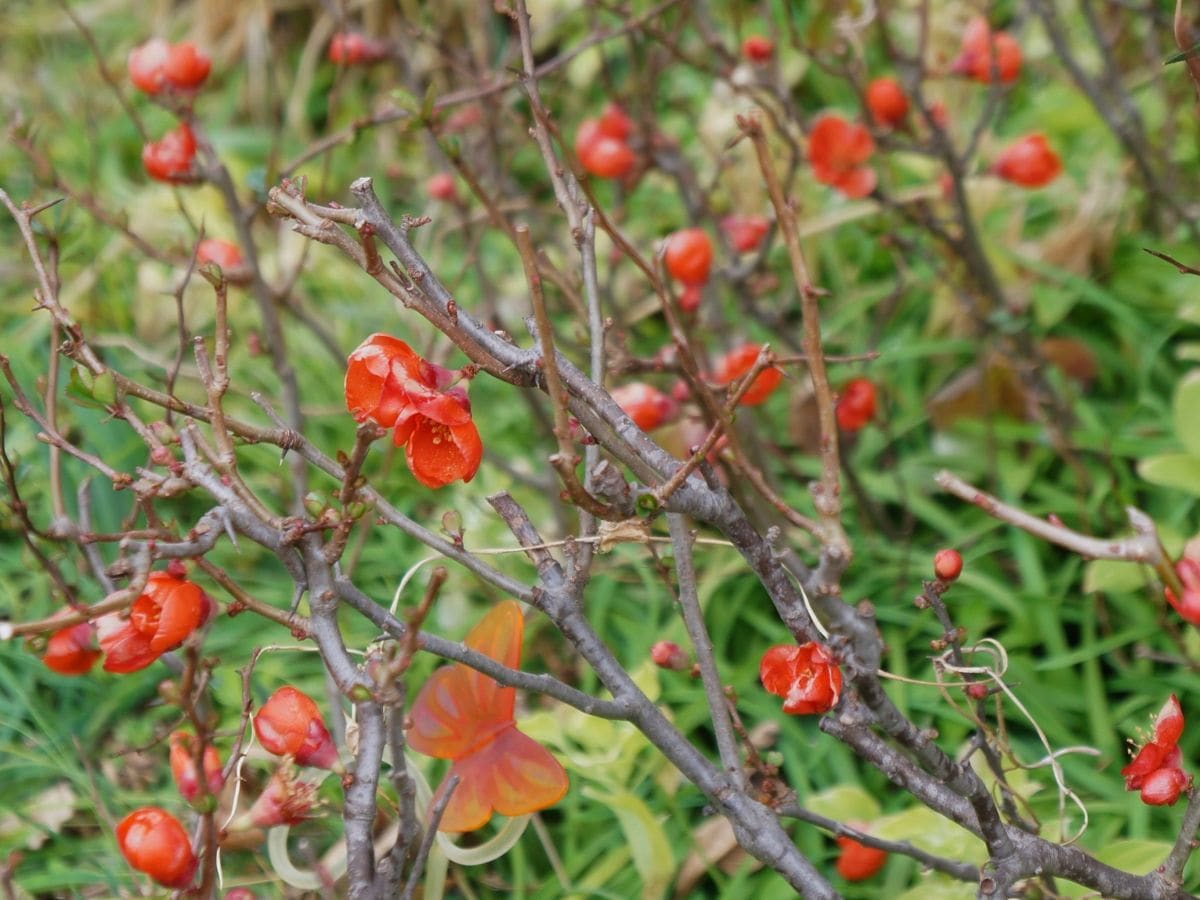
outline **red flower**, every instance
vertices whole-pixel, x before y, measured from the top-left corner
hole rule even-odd
[[[672,277],[687,286],[702,286],[708,281],[713,260],[713,250],[711,241],[706,233],[701,228],[689,228],[673,232],[667,239],[664,259],[666,268]]]
[[[284,762],[273,774],[266,788],[249,810],[248,816],[253,825],[266,828],[282,825],[296,825],[309,816],[315,801],[317,784],[296,780],[294,765]]]
[[[278,689],[260,709],[254,720],[254,728],[260,742],[267,751],[280,756],[293,756],[299,765],[333,769],[338,763],[338,753],[317,704],[307,695],[291,686],[285,686]]]
[[[728,385],[750,371],[757,360],[762,346],[755,344],[747,344],[733,350],[726,354],[719,363],[714,374],[715,380],[722,385]],[[761,371],[740,401],[740,405],[753,406],[761,404],[776,390],[783,380],[783,371],[777,367],[771,366]]]
[[[865,378],[856,378],[847,383],[844,387],[837,403],[835,412],[839,426],[845,432],[855,432],[866,426],[874,417],[877,405],[876,388],[870,380]]]
[[[660,667],[676,671],[683,671],[691,668],[691,662],[687,653],[677,643],[670,641],[658,641],[651,647],[651,657],[653,662]]]
[[[116,831],[120,850],[131,867],[146,874],[164,887],[187,888],[194,879],[198,864],[187,833],[176,817],[158,807],[144,807],[131,813],[118,824]]]
[[[763,241],[770,229],[770,221],[766,216],[758,215],[751,215],[731,214],[721,219],[720,224],[731,244],[737,252],[744,253],[754,251]]]
[[[959,551],[947,548],[938,551],[934,558],[934,569],[936,577],[943,581],[955,581],[960,575],[963,568],[963,560]]]
[[[1049,184],[1062,172],[1063,166],[1060,157],[1049,145],[1045,137],[1040,134],[1027,135],[1004,150],[994,163],[991,169],[992,173],[1003,179],[1025,187],[1036,188]]]
[[[199,242],[196,255],[196,263],[198,267],[207,263],[214,263],[226,272],[236,271],[241,269],[246,265],[238,244],[226,240],[214,238],[207,238]]]
[[[1178,598],[1168,586],[1164,592],[1167,600],[1185,620],[1194,625],[1200,626],[1200,561],[1184,556],[1176,565],[1176,571],[1182,581],[1184,589],[1182,598]]]
[[[743,57],[753,63],[761,65],[770,61],[774,53],[774,44],[769,38],[757,35],[747,37],[743,42],[741,48]]]
[[[1181,753],[1177,745],[1184,729],[1184,718],[1177,697],[1172,693],[1156,717],[1154,737],[1141,747],[1131,763],[1120,771],[1126,782],[1126,790],[1140,790],[1143,802],[1149,805],[1173,805],[1183,791],[1190,786],[1191,778],[1181,767]]]
[[[65,675],[83,675],[88,673],[103,653],[94,646],[94,626],[87,622],[82,622],[57,631],[49,638],[43,660],[44,664],[52,670]]]
[[[842,851],[836,863],[836,868],[840,875],[848,881],[863,881],[875,875],[886,863],[888,856],[886,851],[865,845],[843,834],[835,839]]]
[[[549,807],[560,801],[570,787],[566,771],[547,749],[517,729],[514,714],[517,692],[460,663],[437,669],[422,688],[411,709],[411,726],[408,732],[409,746],[421,754],[454,761],[447,776],[457,775],[460,780],[446,807],[438,829],[449,833],[478,830],[490,820],[494,812],[511,817],[532,813]],[[524,619],[519,603],[509,600],[496,605],[466,636],[464,645],[512,668],[520,666]],[[444,781],[434,798],[435,805],[446,785]]]
[[[903,89],[897,80],[891,77],[881,77],[871,81],[866,90],[866,103],[875,122],[882,126],[893,128],[900,126],[906,117],[909,109],[909,101]]]
[[[170,572],[151,572],[143,593],[132,605],[127,620],[115,613],[100,618],[96,623],[100,636],[100,645],[106,656],[103,669],[116,673],[129,673],[147,667],[163,654],[177,646],[202,624],[212,603],[199,586]]]
[[[864,165],[873,155],[875,148],[874,142],[868,130],[860,124],[853,124],[835,114],[825,114],[816,123],[809,138],[808,155],[816,180],[834,187],[850,198],[860,198],[869,195],[878,183],[875,171]]]
[[[990,83],[993,79],[993,51],[994,47],[996,73],[1002,82],[1009,83],[1017,79],[1021,71],[1022,55],[1020,45],[1012,36],[1003,31],[993,32],[986,19],[981,16],[973,19],[964,29],[960,55],[952,65],[951,71],[983,83]]]
[[[453,174],[447,172],[440,172],[431,176],[426,183],[426,191],[431,198],[446,202],[454,201],[457,197],[457,189]]]
[[[632,122],[619,107],[610,104],[600,119],[587,119],[582,122],[576,134],[575,151],[585,170],[600,178],[620,178],[629,174],[636,165],[636,156],[627,143],[627,139],[632,130]]]
[[[644,431],[651,431],[673,418],[678,411],[678,405],[673,398],[652,386],[641,382],[634,382],[614,388],[611,392],[613,398],[626,414]]]
[[[131,81],[139,90],[151,95],[159,93],[165,86],[164,67],[170,54],[171,46],[168,42],[160,38],[153,38],[130,51],[127,61],[127,66]]]
[[[372,39],[356,32],[338,32],[332,37],[328,51],[328,60],[339,65],[354,65],[374,63],[386,58],[389,53],[389,47],[385,42]]]
[[[765,653],[760,666],[760,679],[768,692],[784,698],[783,711],[791,715],[822,714],[838,703],[844,679],[836,662],[823,645],[813,642],[801,645],[779,645],[772,647]]]
[[[164,90],[193,91],[199,88],[207,78],[211,69],[211,59],[192,42],[183,42],[173,45],[160,38],[154,38],[130,51],[127,63],[130,79],[137,88],[150,95],[156,95]]]
[[[186,732],[178,731],[171,734],[169,759],[172,772],[181,796],[190,803],[194,803],[201,794],[200,778],[196,768],[194,754],[194,736]],[[202,761],[204,773],[204,779],[209,793],[215,795],[220,792],[224,784],[221,761],[216,747],[208,743],[204,748]]]
[[[482,461],[483,446],[472,416],[466,388],[449,386],[461,374],[425,361],[404,342],[384,334],[373,334],[349,356],[345,385],[347,407],[359,422],[369,419],[386,428],[395,427],[394,441],[397,446],[407,446],[407,459],[410,470],[423,485],[436,488],[458,480],[470,482]]]
[[[193,164],[197,146],[194,134],[188,123],[182,123],[175,129],[164,135],[159,141],[147,143],[144,147],[142,157],[144,166],[148,174],[154,179],[174,183],[184,183],[194,179]]]

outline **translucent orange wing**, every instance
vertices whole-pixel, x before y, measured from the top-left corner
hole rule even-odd
[[[418,752],[439,758],[460,759],[507,723],[513,722],[516,689],[503,687],[493,680],[462,664],[455,664],[437,670],[420,691],[411,710],[412,725],[408,733],[409,745]],[[494,608],[473,628],[464,641],[466,645],[512,668],[519,667],[524,620],[520,606],[514,601],[505,601]]]
[[[460,779],[440,822],[439,831],[462,832],[475,830],[486,824],[494,813],[510,817],[532,813],[549,807],[561,800],[569,788],[568,774],[548,750],[518,730],[515,725],[500,732],[494,740],[486,744],[478,751],[456,761],[447,777],[457,775]],[[435,803],[445,789],[447,780],[439,790]]]

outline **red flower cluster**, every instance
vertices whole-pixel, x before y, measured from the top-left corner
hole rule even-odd
[[[158,95],[164,91],[187,92],[194,91],[203,85],[211,70],[211,59],[191,42],[171,44],[160,38],[154,38],[130,51],[127,62],[130,79],[137,88],[149,95]]]
[[[1025,187],[1036,188],[1044,186],[1056,179],[1063,169],[1060,157],[1049,145],[1046,138],[1041,134],[1033,134],[1022,138],[1002,152],[991,167],[992,173],[1003,179]]]
[[[674,399],[651,385],[641,382],[634,382],[615,387],[611,392],[612,397],[627,415],[644,431],[650,431],[673,419],[678,411],[678,405]]]
[[[338,32],[333,35],[328,50],[328,59],[338,65],[366,65],[378,62],[388,57],[390,49],[386,42],[370,38],[358,32]]]
[[[757,249],[770,230],[770,221],[766,216],[754,215],[731,214],[721,219],[720,225],[734,249],[741,253],[751,252]]]
[[[576,134],[575,152],[586,171],[600,178],[622,178],[632,171],[636,163],[636,156],[628,144],[628,140],[633,130],[633,122],[620,106],[610,103],[599,119],[587,119],[582,122]]]
[[[407,343],[393,337],[379,333],[369,336],[349,357],[345,385],[347,407],[359,423],[370,419],[385,428],[395,428],[394,441],[397,446],[407,446],[407,460],[410,470],[423,485],[435,488],[460,480],[470,482],[482,461],[483,445],[471,415],[471,408],[465,387],[452,385],[462,374],[423,360]]]
[[[163,886],[173,888],[186,888],[193,881],[198,865],[188,834],[176,818],[161,808],[152,806],[136,810],[124,818],[118,825],[116,831],[120,849],[130,866],[144,873]]]
[[[715,380],[722,385],[728,385],[749,372],[753,367],[761,351],[761,344],[746,344],[727,353],[720,361],[714,373]],[[783,380],[783,371],[777,367],[771,366],[761,371],[740,401],[740,405],[751,406],[762,404],[779,386]]]
[[[854,124],[835,114],[825,114],[816,122],[809,137],[808,157],[817,181],[834,187],[850,198],[860,198],[869,195],[878,183],[875,170],[865,165],[875,151],[874,141],[866,127],[860,124]]]
[[[1194,625],[1200,626],[1200,561],[1186,556],[1176,564],[1176,571],[1184,587],[1183,596],[1178,598],[1168,586],[1164,591],[1166,599],[1185,620]]]
[[[993,65],[1000,81],[1010,84],[1019,77],[1022,61],[1022,53],[1019,43],[1010,35],[1003,31],[993,32],[985,17],[976,17],[964,28],[960,55],[952,65],[951,71],[983,83],[993,82]]]
[[[260,709],[253,721],[255,732],[263,747],[275,755],[293,757],[299,765],[333,769],[339,764],[338,752],[317,705],[310,697],[292,686],[283,686],[276,691]]]
[[[203,623],[214,608],[213,602],[199,586],[169,571],[150,573],[143,594],[132,604],[127,619],[115,612],[96,620],[100,646],[105,655],[104,670],[116,673],[128,673],[146,668],[166,652],[178,646]]]
[[[1181,767],[1181,753],[1177,745],[1184,729],[1184,718],[1177,698],[1173,693],[1161,709],[1155,721],[1154,737],[1141,748],[1131,763],[1121,770],[1128,790],[1140,790],[1142,801],[1149,805],[1174,805],[1181,793],[1190,786],[1192,778]]]
[[[144,146],[142,155],[143,163],[147,173],[154,179],[171,183],[185,183],[195,180],[194,163],[197,147],[195,136],[190,126],[185,122],[163,136],[160,140],[148,143]]]
[[[794,715],[817,714],[826,712],[838,703],[843,683],[843,677],[840,669],[826,647],[816,642],[811,642],[801,645],[778,645],[770,648],[765,654],[760,665],[760,679],[768,692],[784,698],[783,712]]]

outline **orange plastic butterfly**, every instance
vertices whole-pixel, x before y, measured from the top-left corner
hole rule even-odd
[[[510,817],[528,814],[554,805],[565,795],[570,784],[565,770],[546,748],[517,730],[514,715],[516,689],[499,685],[496,681],[464,665],[456,664],[438,669],[425,684],[412,707],[408,743],[411,748],[426,755],[454,761],[447,778],[457,774],[460,780],[440,820],[439,831],[464,832],[482,828],[495,812]],[[519,668],[524,622],[520,605],[510,599],[493,608],[464,639],[465,645],[511,668]],[[435,804],[445,786],[445,781],[433,800]]]

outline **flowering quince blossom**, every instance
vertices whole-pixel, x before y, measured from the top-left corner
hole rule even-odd
[[[245,260],[238,245],[227,240],[216,238],[205,238],[199,242],[196,253],[196,265],[200,266],[209,263],[214,263],[227,272],[239,270],[245,266]]]
[[[650,431],[673,419],[678,412],[678,404],[672,397],[652,386],[643,382],[633,382],[613,388],[611,392],[612,397],[627,415],[644,431]]]
[[[463,373],[438,366],[423,359],[406,343],[388,335],[377,333],[369,337],[349,357],[345,386],[347,407],[359,423],[370,419],[385,428],[395,428],[394,441],[397,446],[407,446],[407,463],[415,477],[427,487],[438,488],[458,480],[468,482],[474,477],[482,460],[483,448],[479,433],[471,417],[471,408],[465,387],[452,385]]]
[[[202,624],[215,607],[212,601],[199,586],[170,571],[151,572],[142,595],[132,604],[126,619],[116,612],[102,617],[96,621],[101,649],[105,652],[104,670],[116,673],[127,673],[146,668],[163,654],[179,645]]]
[[[726,354],[719,363],[714,374],[715,380],[722,385],[728,385],[749,372],[756,362],[761,351],[761,344],[747,344],[733,350]],[[783,371],[777,367],[773,366],[763,369],[740,400],[740,405],[753,406],[763,403],[783,381]]]
[[[153,38],[130,51],[127,62],[130,79],[138,89],[149,95],[157,95],[165,90],[194,91],[203,85],[211,70],[211,61],[207,54],[190,42],[170,43],[160,38]]]
[[[251,825],[266,828],[284,825],[296,825],[308,817],[315,802],[317,784],[296,779],[295,765],[285,761],[274,772],[266,788],[252,806],[247,815]]]
[[[172,183],[184,183],[194,179],[193,165],[197,147],[195,136],[190,126],[186,123],[181,123],[178,127],[164,135],[160,140],[148,143],[144,146],[142,156],[144,166],[148,175],[157,180]]]
[[[722,230],[735,250],[742,254],[756,250],[760,246],[770,229],[771,221],[764,215],[755,215],[731,214],[721,219],[720,224]]]
[[[619,105],[610,102],[599,119],[587,119],[582,122],[576,134],[575,151],[585,169],[591,174],[604,178],[621,178],[627,175],[635,168],[637,156],[627,143],[633,129],[633,122]]]
[[[517,729],[514,716],[516,689],[507,687],[460,663],[437,669],[422,688],[411,709],[408,745],[421,754],[454,761],[447,777],[457,775],[460,780],[449,800],[439,825],[439,831],[462,832],[480,829],[497,813],[511,817],[533,813],[559,802],[569,789],[569,779],[563,767],[547,749]],[[510,600],[496,605],[467,635],[463,644],[513,669],[520,665],[524,618],[520,605]],[[436,805],[448,782],[444,781],[432,801]]]
[[[192,883],[199,863],[192,849],[190,838],[181,823],[173,816],[161,808],[151,806],[136,810],[124,818],[117,826],[116,832],[120,849],[130,866],[146,874],[164,887],[185,888]]]
[[[1181,767],[1181,753],[1177,745],[1184,729],[1184,718],[1176,695],[1172,694],[1161,709],[1155,721],[1153,738],[1141,747],[1131,763],[1121,770],[1128,790],[1140,790],[1143,802],[1149,805],[1174,805],[1183,791],[1189,787],[1192,779]]]
[[[871,194],[877,183],[876,171],[865,165],[875,151],[875,142],[864,125],[852,123],[835,114],[825,114],[816,122],[809,137],[808,157],[817,181],[835,188],[850,198],[861,198]]]
[[[49,638],[43,658],[44,664],[52,670],[65,675],[82,675],[88,673],[103,653],[95,647],[94,634],[94,626],[87,622],[83,622],[58,630]]]
[[[903,124],[909,110],[909,101],[900,83],[894,77],[878,77],[870,82],[866,91],[866,102],[873,120],[882,127],[895,128]]]
[[[370,38],[359,32],[336,32],[332,37],[328,50],[328,59],[336,65],[366,65],[381,61],[389,56],[389,47],[386,42]]]
[[[260,709],[253,722],[256,735],[265,749],[278,756],[292,756],[299,765],[330,769],[339,765],[338,752],[318,706],[310,697],[292,686],[283,686],[276,691]]]
[[[951,70],[954,74],[964,75],[973,80],[986,84],[993,82],[993,47],[995,55],[995,73],[1003,83],[1011,83],[1019,77],[1022,63],[1022,51],[1016,39],[1004,31],[993,32],[985,18],[981,16],[971,20],[963,31],[960,55],[952,65]]]
[[[844,431],[850,433],[863,429],[874,417],[877,407],[877,393],[874,384],[867,378],[854,378],[843,387],[835,408],[835,412],[839,427]]]
[[[838,665],[826,647],[816,642],[810,642],[802,645],[778,645],[770,648],[764,655],[760,665],[760,679],[768,692],[784,698],[783,712],[794,715],[821,714],[838,704],[843,683],[843,677]]]
[[[1177,597],[1170,587],[1165,588],[1165,597],[1172,607],[1190,624],[1200,626],[1200,561],[1185,556],[1176,565],[1176,571],[1182,581],[1184,589],[1182,598]]]
[[[839,874],[848,881],[861,881],[872,877],[886,864],[888,857],[887,851],[866,845],[846,835],[836,837],[836,842],[842,850],[835,866]],[[853,827],[860,831],[864,830],[861,823],[854,823]]]
[[[195,737],[187,732],[177,731],[171,734],[169,760],[171,770],[181,795],[189,804],[194,802],[201,796],[201,784],[195,761]],[[215,795],[220,792],[224,784],[221,761],[216,747],[208,743],[204,749],[202,762],[205,783],[209,793]]]
[[[1032,134],[1021,139],[1004,150],[992,165],[991,172],[1001,178],[1024,187],[1035,188],[1043,187],[1056,179],[1063,169],[1060,157],[1049,145],[1046,138],[1040,134]]]

